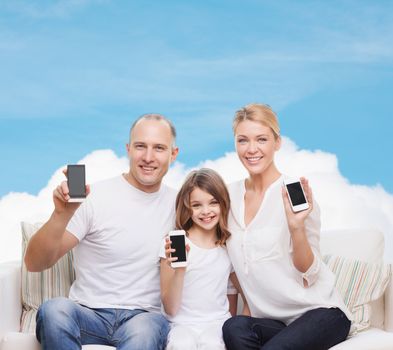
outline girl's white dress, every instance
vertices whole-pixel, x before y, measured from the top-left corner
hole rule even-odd
[[[186,243],[190,244],[190,250],[187,257],[188,263],[185,276],[181,304],[179,310],[176,315],[172,317],[166,314],[162,307],[163,313],[171,323],[171,328],[168,338],[168,342],[167,349],[226,349],[222,339],[222,324],[230,317],[227,293],[229,276],[232,271],[232,265],[229,259],[227,251],[225,247],[217,247],[209,249],[202,248],[194,244],[190,239],[186,238]],[[165,258],[164,241],[159,256]]]

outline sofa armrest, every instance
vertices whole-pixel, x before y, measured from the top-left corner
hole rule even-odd
[[[8,262],[0,264],[0,337],[0,341],[6,333],[12,331],[20,331],[20,323],[22,311],[21,298],[21,261],[16,262]]]
[[[393,286],[392,277],[386,289],[384,297],[385,298],[384,303],[385,301],[385,320],[384,322],[386,331],[393,332]]]

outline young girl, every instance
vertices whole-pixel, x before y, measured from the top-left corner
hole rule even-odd
[[[312,197],[312,192],[307,180],[301,179],[310,207],[306,210],[295,213],[291,210],[287,194],[283,188],[284,177],[275,166],[274,157],[281,144],[280,132],[277,117],[269,106],[258,104],[249,104],[235,114],[233,125],[237,155],[249,174],[247,178],[229,185],[229,191],[232,204],[228,224],[232,234],[227,243],[228,252],[249,305],[251,317],[236,316],[226,321],[222,330],[228,350],[262,349],[325,350],[345,340],[349,332],[351,315],[334,286],[334,276],[321,259],[319,249],[320,214],[318,206]]]
[[[167,350],[180,349],[225,349],[222,337],[222,325],[230,316],[227,294],[228,280],[230,276],[234,285],[239,288],[239,286],[226,250],[225,243],[230,234],[227,228],[227,221],[230,202],[226,187],[220,176],[209,168],[191,172],[177,195],[176,204],[176,228],[186,230],[187,267],[171,268],[170,263],[178,258],[170,257],[175,250],[171,248],[169,238],[165,240],[160,253],[161,261],[161,297],[164,311],[171,324],[171,330],[168,337]],[[247,312],[247,303],[244,312]]]

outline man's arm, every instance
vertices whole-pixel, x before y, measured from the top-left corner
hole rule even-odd
[[[26,250],[26,252],[24,260],[28,271],[33,272],[39,272],[51,267],[65,254],[79,243],[78,239],[71,233],[65,230],[68,222],[65,222],[64,218],[59,218],[54,211],[50,218],[30,240]]]
[[[62,184],[55,189],[53,193],[53,200],[55,208],[50,218],[37,232],[29,241],[24,259],[27,269],[32,272],[39,272],[52,266],[65,254],[79,243],[79,240],[72,234],[66,230],[68,223],[81,203],[68,203],[69,198],[69,192],[67,182],[62,182]],[[89,186],[87,186],[87,193],[90,192]]]

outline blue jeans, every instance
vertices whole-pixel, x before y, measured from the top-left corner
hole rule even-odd
[[[96,344],[113,346],[120,350],[148,350],[165,349],[169,327],[169,323],[161,314],[138,310],[114,309],[109,308],[93,309],[78,304],[67,298],[54,298],[42,304],[38,311],[37,317],[36,336],[41,345],[43,350],[75,350],[86,344]]]
[[[263,318],[257,318],[245,316],[236,316],[229,319],[223,324],[223,335],[224,341],[228,350],[244,350],[248,349],[279,350],[325,350],[345,340],[349,332],[351,323],[343,312],[337,308],[317,308],[306,313],[287,326],[281,321]]]

